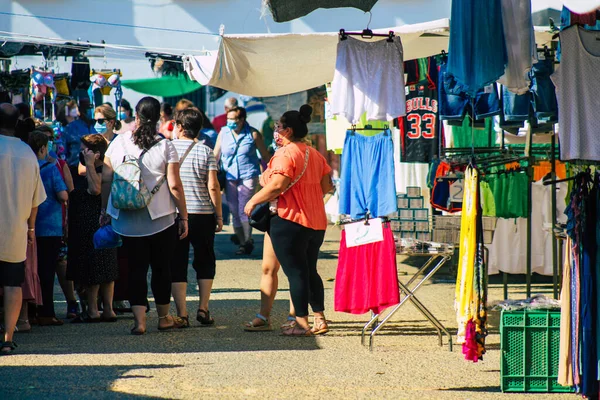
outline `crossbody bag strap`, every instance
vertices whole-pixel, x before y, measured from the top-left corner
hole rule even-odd
[[[233,155],[232,156],[228,164],[227,168],[230,168],[236,156],[240,145],[241,139],[236,140],[232,130],[230,130],[230,132],[234,141],[236,144]]]
[[[166,180],[167,178],[165,173],[159,180],[153,189],[149,192],[153,195],[157,193],[162,185]],[[162,142],[162,141],[167,139],[161,139],[156,143],[148,149],[144,149],[140,155],[138,159],[139,160],[140,168],[141,170],[142,164],[142,157],[150,150],[155,146]]]
[[[188,155],[191,151],[194,146],[195,146],[197,142],[193,141],[191,145],[188,148],[184,154],[180,159],[179,163],[181,166]]]
[[[304,166],[302,172],[296,178],[281,194],[282,195],[291,189],[302,177],[305,173],[308,165],[309,159],[309,148],[307,145],[306,149]]]
[[[50,165],[52,165],[52,163],[51,162],[47,162],[40,167],[40,171],[41,171],[45,168]]]

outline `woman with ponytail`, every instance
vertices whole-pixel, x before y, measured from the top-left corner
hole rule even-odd
[[[136,131],[121,134],[112,142],[106,154],[102,179],[103,223],[106,224],[112,218],[112,229],[123,237],[123,244],[128,254],[130,301],[136,324],[130,332],[134,335],[143,335],[146,331],[147,274],[152,267],[151,287],[154,296],[159,319],[158,330],[164,330],[186,326],[181,318],[169,315],[171,291],[171,256],[178,240],[185,238],[188,233],[188,217],[183,188],[179,173],[179,159],[176,149],[170,141],[161,139],[157,131],[157,124],[160,118],[160,104],[155,98],[145,97],[136,105]],[[127,155],[138,159],[144,183],[149,190],[158,188],[147,207],[136,210],[115,209],[109,199],[114,172],[122,163]]]
[[[317,271],[318,254],[324,239],[327,221],[322,197],[332,189],[331,170],[323,156],[304,141],[308,133],[307,123],[311,120],[312,108],[308,105],[303,105],[299,111],[287,111],[275,125],[274,140],[279,148],[275,153],[263,175],[264,188],[251,198],[244,209],[246,215],[250,216],[257,205],[277,200],[277,213],[271,218],[269,234],[275,254],[289,280],[291,296],[296,313],[296,325],[282,332],[287,336],[306,336],[325,333],[329,331],[324,314],[324,289],[322,280]],[[308,320],[308,308],[309,302],[314,314],[314,324],[311,330]]]

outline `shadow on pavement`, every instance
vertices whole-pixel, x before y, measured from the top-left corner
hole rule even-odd
[[[271,324],[274,330],[270,332],[245,332],[242,325],[254,317],[260,306],[260,301],[246,300],[212,300],[211,305],[211,312],[217,323],[212,327],[202,327],[195,320],[195,312],[198,302],[188,302],[191,328],[159,332],[157,328],[158,320],[154,309],[148,315],[148,333],[142,336],[132,336],[129,331],[133,326],[133,318],[131,314],[120,315],[116,323],[70,324],[56,327],[42,327],[34,326],[34,330],[27,334],[16,334],[15,341],[19,344],[18,351],[14,354],[80,354],[84,353],[99,354],[130,353],[183,353],[216,352],[273,351],[304,350],[319,350],[315,337],[292,338],[280,336],[279,325],[284,322],[289,302],[285,300],[276,301],[273,308],[273,315],[277,319]]]
[[[439,389],[440,391],[444,391],[475,392],[501,392],[501,390],[499,386],[486,386],[482,387],[461,387],[457,388]]]
[[[147,370],[158,368],[178,368],[183,366],[171,365],[131,365],[125,366],[115,365],[113,366],[18,366],[0,367],[0,396],[5,399],[44,399],[89,398],[132,399],[138,398],[151,399],[158,399],[158,397],[139,396],[111,391],[112,385],[117,379],[153,379],[152,372]],[[127,372],[140,369],[146,370],[141,374],[124,376]]]

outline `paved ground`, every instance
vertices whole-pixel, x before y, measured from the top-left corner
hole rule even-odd
[[[275,333],[244,333],[241,325],[257,312],[259,304],[258,282],[260,271],[259,249],[253,258],[237,259],[225,233],[218,236],[218,271],[211,310],[218,322],[215,328],[198,327],[174,332],[158,332],[156,314],[152,310],[148,335],[140,337],[129,336],[133,318],[129,315],[121,316],[116,324],[66,325],[62,327],[34,327],[34,333],[17,335],[19,355],[0,358],[0,399],[127,398],[173,398],[177,399],[208,398],[337,398],[446,399],[542,399],[577,398],[573,395],[510,395],[500,393],[499,334],[493,317],[485,360],[476,364],[464,361],[459,346],[449,353],[447,345],[439,348],[434,330],[410,304],[394,318],[392,324],[377,337],[375,350],[371,352],[360,344],[360,331],[368,316],[352,316],[333,312],[333,279],[335,275],[339,231],[333,227],[328,233],[320,264],[320,271],[325,281],[326,301],[332,332],[321,338],[284,338]],[[420,299],[454,333],[456,329],[452,308],[454,285],[442,276],[434,283],[425,285],[418,293]],[[287,311],[287,284],[282,274],[281,292],[276,301],[274,319],[277,326],[284,321]],[[190,310],[195,310],[197,290],[190,286]],[[501,298],[501,287],[491,287],[491,300]],[[402,264],[399,271],[414,272],[414,267]],[[522,288],[516,287],[514,297],[523,297]],[[66,304],[58,303],[57,309],[62,311]],[[536,292],[548,289],[539,287]]]

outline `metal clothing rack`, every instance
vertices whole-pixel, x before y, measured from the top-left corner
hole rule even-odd
[[[532,223],[531,219],[532,207],[532,198],[533,166],[536,160],[547,159],[551,164],[551,176],[554,181],[547,184],[552,184],[552,220],[553,230],[557,223],[556,206],[557,202],[556,195],[556,174],[556,141],[555,134],[552,134],[550,151],[533,147],[528,149],[515,146],[505,145],[502,139],[502,147],[470,148],[445,148],[442,153],[447,156],[454,154],[471,155],[479,163],[476,157],[477,154],[481,154],[500,153],[505,155],[513,153],[516,157],[519,153],[524,155],[511,161],[526,161],[527,165],[526,171],[528,178],[527,201],[527,247],[526,280],[526,296],[531,298],[532,258]],[[557,242],[553,239],[552,246],[553,288],[553,297],[558,300],[561,271],[559,269],[559,262],[560,256]],[[504,299],[508,299],[508,274],[504,272],[502,274]],[[484,158],[482,165],[483,169],[501,165],[512,160],[506,159],[505,161],[496,163],[486,163]],[[530,141],[533,142],[533,133],[530,129],[528,133]],[[502,136],[504,139],[504,131],[502,131]]]
[[[430,257],[417,272],[413,275],[409,281],[405,284],[398,279],[399,288],[401,299],[400,303],[390,310],[383,319],[379,321],[381,314],[373,314],[370,320],[363,328],[361,334],[361,344],[365,346],[365,337],[369,328],[374,328],[370,331],[368,344],[370,351],[373,351],[374,345],[374,337],[402,306],[409,300],[416,308],[434,327],[438,334],[439,342],[439,346],[443,346],[443,334],[448,337],[449,350],[452,351],[452,335],[434,315],[431,311],[427,309],[415,295],[416,291],[426,282],[447,262],[451,260],[454,250],[454,246],[445,246],[441,252],[433,253],[432,252],[408,250],[399,252],[401,255],[426,257]],[[411,288],[411,286],[433,263],[436,263],[434,267]]]

